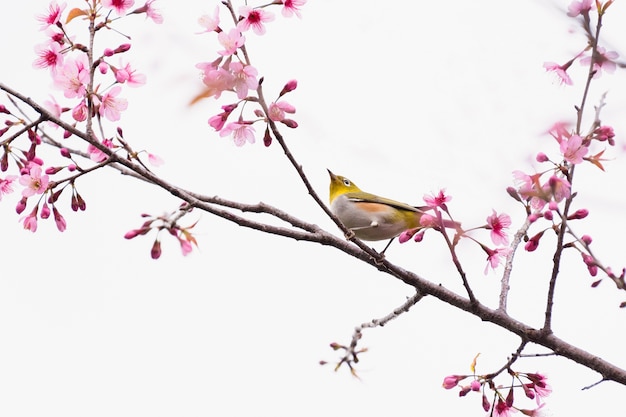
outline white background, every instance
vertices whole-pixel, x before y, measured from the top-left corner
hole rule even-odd
[[[71,213],[67,194],[59,205],[69,224],[66,233],[57,232],[52,220],[42,221],[35,235],[23,230],[14,211],[20,191],[0,201],[2,223],[0,289],[0,416],[176,416],[483,415],[478,394],[462,398],[440,387],[444,375],[469,372],[470,360],[480,351],[477,373],[497,370],[519,343],[517,338],[428,297],[386,328],[366,332],[361,343],[369,348],[359,365],[360,380],[317,363],[338,358],[328,346],[330,342],[348,343],[355,325],[390,312],[412,294],[411,288],[331,249],[250,231],[196,212],[186,222],[201,221],[195,230],[201,248],[184,259],[175,241],[164,238],[162,259],[154,261],[148,257],[153,235],[127,242],[122,235],[141,224],[140,212],[156,214],[174,209],[179,202],[157,189],[105,169],[76,183],[87,204],[86,213]],[[297,107],[298,130],[282,129],[289,144],[319,193],[327,196],[327,168],[349,177],[366,190],[420,205],[422,195],[445,187],[454,200],[448,206],[464,225],[481,225],[493,209],[510,213],[516,227],[523,223],[523,211],[504,193],[516,168],[528,172],[545,168],[533,161],[538,150],[557,158],[556,142],[543,133],[556,120],[573,120],[586,69],[573,65],[574,87],[560,87],[542,68],[543,61],[565,62],[586,45],[574,19],[564,16],[568,2],[411,2],[373,3],[321,0],[305,5],[302,20],[277,18],[263,38],[246,33],[252,62],[264,77],[268,100],[290,79],[297,78],[300,87],[285,98]],[[133,38],[133,48],[124,58],[149,77],[146,87],[123,90],[131,105],[120,122],[127,140],[137,149],[148,149],[167,160],[157,172],[172,182],[195,191],[251,203],[265,201],[333,231],[334,227],[307,195],[278,146],[237,148],[226,138],[221,138],[205,123],[219,108],[210,100],[189,108],[188,101],[201,87],[195,63],[214,60],[216,45],[213,34],[198,35],[197,17],[213,11],[215,1],[164,2],[157,2],[166,22],[159,26],[137,15],[119,23],[120,30]],[[607,151],[606,174],[586,163],[576,172],[577,206],[590,209],[590,216],[575,226],[579,234],[592,234],[596,254],[616,271],[624,267],[624,185],[623,141],[624,73],[619,71],[596,82],[588,103],[596,104],[602,92],[609,90],[603,121],[616,127],[618,146]],[[624,312],[616,307],[625,298],[607,281],[595,290],[578,253],[568,251],[557,288],[553,327],[558,336],[623,367]],[[0,16],[3,51],[0,80],[42,103],[51,92],[66,105],[45,71],[32,69],[33,46],[45,40],[33,16],[47,10],[47,1],[16,2]],[[604,414],[619,408],[624,388],[609,382],[581,392],[599,376],[563,358],[519,360],[514,370],[547,373],[555,391],[547,401],[553,416]],[[510,315],[536,326],[541,326],[554,237],[546,234],[537,253],[519,252],[511,285]],[[431,233],[423,243],[392,246],[387,258],[433,281],[460,291],[460,281],[441,242]],[[468,242],[458,247],[471,283],[484,303],[495,306],[500,275],[483,273],[485,254]],[[610,8],[605,23],[607,49],[623,52],[625,7],[618,2]],[[126,42],[120,35],[110,34],[111,47]],[[77,19],[68,29],[82,27]],[[487,243],[487,233],[475,235]]]

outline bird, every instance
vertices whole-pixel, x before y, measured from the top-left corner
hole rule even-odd
[[[369,241],[390,240],[382,253],[384,253],[395,237],[399,236],[403,231],[420,227],[420,219],[429,207],[417,207],[387,198],[363,191],[354,183],[346,177],[335,174],[327,169],[330,176],[330,187],[329,192],[330,210],[358,239]]]

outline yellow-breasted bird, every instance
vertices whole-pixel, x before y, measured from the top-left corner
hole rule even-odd
[[[329,169],[330,179],[330,209],[348,229],[352,230],[358,239],[372,241],[393,239],[405,230],[412,229],[420,226],[420,218],[429,207],[416,207],[400,202],[363,191],[347,178],[333,174]]]

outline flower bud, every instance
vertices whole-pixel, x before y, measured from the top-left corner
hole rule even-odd
[[[152,259],[159,259],[159,258],[161,255],[161,247],[159,239],[155,240],[151,249],[151,255]]]
[[[297,87],[297,80],[289,80],[291,81],[287,82],[281,91],[279,95],[280,96],[281,96],[296,89]]]
[[[568,220],[578,219],[582,219],[586,217],[589,213],[590,212],[586,209],[579,209],[573,214],[569,216],[568,215]]]
[[[536,157],[537,162],[545,162],[549,161],[549,159],[545,153],[541,152],[537,154]]]

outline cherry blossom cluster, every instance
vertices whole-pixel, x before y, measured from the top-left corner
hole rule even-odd
[[[400,243],[404,243],[412,239],[416,242],[422,242],[426,230],[431,229],[444,233],[446,228],[453,228],[456,232],[454,239],[454,245],[461,238],[467,238],[478,244],[487,256],[487,263],[484,271],[486,275],[490,267],[494,270],[498,267],[510,252],[507,230],[512,224],[510,216],[504,213],[498,214],[495,210],[487,217],[484,225],[465,230],[461,229],[460,224],[453,221],[448,208],[447,203],[453,198],[442,189],[435,195],[425,195],[423,198],[427,206],[421,208],[428,211],[420,217],[420,227],[403,231],[398,238]],[[480,229],[490,230],[490,238],[495,247],[482,243],[468,232]],[[444,213],[451,219],[443,219]]]
[[[587,209],[581,208],[573,212],[564,210],[573,202],[572,182],[576,165],[590,164],[604,171],[603,156],[608,146],[615,146],[615,134],[612,127],[601,123],[599,113],[605,103],[601,102],[596,108],[596,117],[586,132],[581,129],[582,112],[584,108],[577,108],[577,122],[556,122],[546,133],[555,140],[557,157],[551,157],[540,151],[536,156],[536,162],[548,167],[544,170],[530,175],[521,171],[513,171],[516,187],[511,187],[507,190],[512,197],[523,204],[528,215],[528,220],[533,223],[540,219],[546,220],[549,224],[526,240],[525,249],[530,252],[537,249],[541,239],[549,229],[557,232],[565,224],[572,241],[565,243],[564,247],[578,250],[589,273],[594,278],[600,269],[621,288],[626,288],[625,282],[626,268],[617,274],[600,262],[590,249],[592,238],[586,234],[578,238],[569,225],[570,221],[585,218],[589,213]],[[572,81],[566,71],[575,60],[588,67],[587,90],[592,80],[600,76],[603,71],[611,73],[616,69],[617,52],[608,52],[597,44],[603,16],[612,1],[603,2],[588,0],[572,2],[569,8],[568,16],[581,19],[589,43],[584,50],[562,66],[555,66],[551,63],[545,63],[547,69],[556,73],[564,84],[572,86]],[[592,27],[592,16],[596,16],[595,31]],[[601,282],[602,278],[592,283],[595,287]]]
[[[459,387],[459,396],[463,397],[474,392],[481,395],[481,406],[488,416],[497,417],[510,417],[512,413],[518,411],[527,416],[536,417],[544,417],[545,398],[551,394],[552,390],[545,375],[538,373],[515,372],[509,366],[507,370],[512,382],[507,385],[496,385],[494,379],[498,374],[477,375],[475,371],[477,356],[472,363],[471,367],[472,375],[450,375],[445,377],[442,384],[443,388],[448,389]],[[522,408],[520,399],[515,396],[516,389],[518,393],[522,391],[525,397],[536,402],[536,406],[532,408]]]
[[[296,128],[299,124],[288,116],[295,113],[295,107],[281,97],[297,88],[296,80],[288,81],[273,102],[266,104],[258,91],[263,79],[258,77],[258,70],[251,63],[246,47],[246,37],[253,33],[260,36],[266,33],[266,24],[274,20],[276,16],[268,9],[273,6],[281,6],[282,16],[287,17],[296,16],[301,18],[300,9],[307,0],[277,0],[257,7],[247,5],[239,7],[237,14],[230,0],[223,2],[232,21],[232,28],[221,27],[220,7],[216,6],[213,14],[200,16],[199,23],[203,29],[202,33],[216,33],[221,49],[217,53],[217,57],[210,62],[204,62],[196,65],[201,71],[201,77],[205,88],[193,101],[211,97],[218,99],[226,92],[236,95],[236,101],[221,106],[221,112],[209,118],[208,124],[223,137],[230,136],[237,147],[256,142],[257,134],[254,125],[258,123],[266,124],[263,140],[266,147],[272,143],[272,124],[277,121],[290,128]],[[255,103],[254,108],[249,116],[244,114],[245,103]]]
[[[183,255],[185,256],[192,252],[193,246],[197,246],[197,242],[191,231],[197,223],[184,227],[178,224],[179,219],[191,210],[190,206],[184,203],[177,211],[159,216],[152,216],[148,214],[142,214],[141,216],[146,219],[139,228],[131,230],[124,235],[125,239],[131,239],[148,234],[151,230],[156,230],[157,234],[150,251],[152,259],[159,259],[162,253],[161,242],[159,235],[162,230],[166,230],[173,237],[178,241]]]
[[[582,66],[589,67],[591,64],[592,76],[596,78],[600,77],[603,71],[609,73],[613,73],[617,66],[615,61],[618,57],[617,52],[611,51],[606,51],[605,47],[587,44],[583,50],[563,64],[558,64],[554,62],[548,62],[544,63],[544,68],[548,71],[554,73],[559,83],[566,85],[573,85],[573,81],[567,72],[574,62],[578,60]],[[590,39],[595,39],[598,35],[591,26],[591,14],[596,11],[601,17],[614,0],[609,0],[603,3],[595,0],[583,0],[581,1],[573,1],[568,8],[568,16],[575,18],[581,18],[584,29]],[[595,28],[599,29],[599,25]]]
[[[139,73],[127,62],[113,60],[129,51],[130,44],[124,43],[98,50],[93,47],[96,34],[113,29],[114,21],[130,15],[144,15],[157,23],[162,23],[162,17],[153,6],[154,0],[149,0],[142,6],[133,9],[134,0],[96,0],[81,3],[86,7],[66,10],[66,5],[52,1],[46,12],[37,16],[41,31],[46,37],[46,41],[35,47],[36,57],[33,67],[48,70],[55,88],[61,91],[63,98],[58,100],[53,96],[42,104],[48,115],[42,112],[36,121],[25,120],[19,107],[12,111],[0,103],[0,114],[5,115],[4,128],[0,129],[0,144],[2,148],[0,171],[6,172],[14,168],[17,175],[0,176],[0,198],[14,191],[14,185],[20,184],[22,197],[16,207],[17,214],[23,214],[32,200],[32,207],[21,220],[25,229],[36,232],[38,219],[53,217],[59,231],[66,230],[66,223],[57,206],[58,199],[65,189],[71,190],[70,206],[73,211],[85,211],[86,202],[76,189],[76,182],[81,176],[107,164],[108,155],[102,149],[124,149],[130,158],[139,160],[138,156],[123,139],[120,128],[115,129],[115,134],[108,136],[104,133],[109,129],[103,122],[118,122],[129,104],[121,95],[124,86],[135,87],[145,84],[145,76]],[[80,143],[83,150],[72,149],[68,139],[73,136],[66,128],[59,135],[53,132],[59,125],[54,121],[61,121],[74,128],[80,128],[101,145]],[[39,152],[41,144],[51,145],[60,149],[60,162],[49,163],[55,157]],[[86,39],[80,40],[69,31],[80,32],[75,26],[86,22]],[[162,162],[156,155],[148,154],[148,163],[157,164]],[[80,164],[79,159],[89,157],[88,163]],[[99,134],[95,133],[94,122],[97,123]]]

